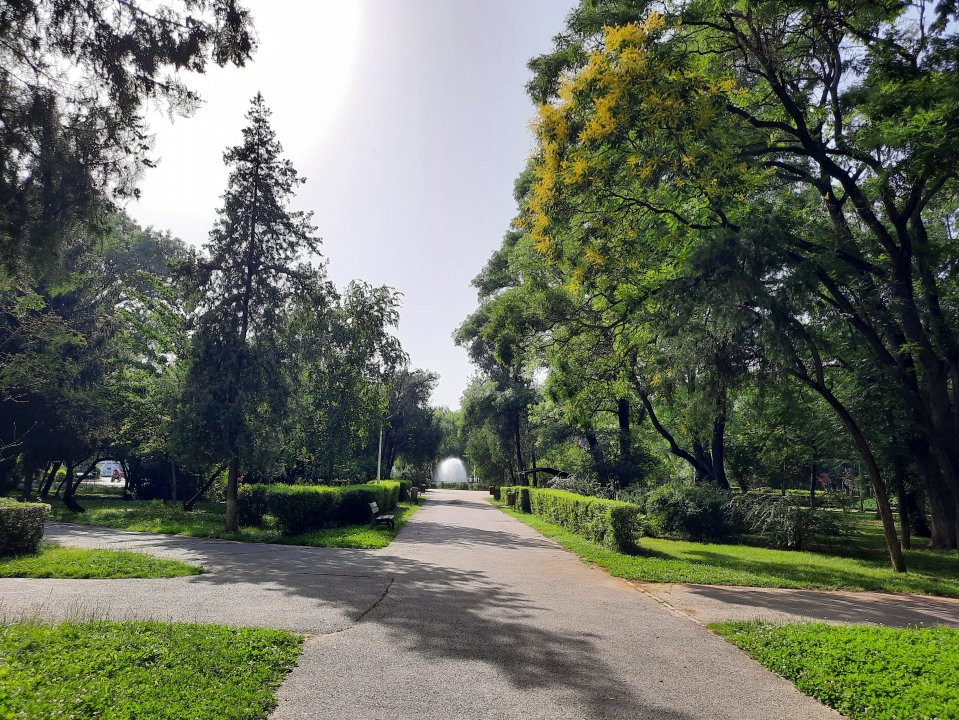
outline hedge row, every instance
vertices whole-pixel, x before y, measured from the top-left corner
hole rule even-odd
[[[274,516],[284,534],[298,534],[332,526],[369,522],[371,516],[369,504],[375,501],[382,513],[396,507],[400,499],[401,483],[393,481],[380,481],[361,485],[327,486],[246,484],[239,488],[238,500],[240,525],[261,525],[265,514]]]
[[[638,552],[638,542],[642,527],[642,516],[639,506],[626,502],[585,496],[566,491],[522,486],[502,487],[501,496],[504,500],[506,493],[516,492],[516,510],[538,515],[583,537],[620,552],[633,553]]]
[[[45,504],[20,502],[7,498],[0,498],[0,557],[38,552],[44,530],[44,524],[50,512],[50,506]]]

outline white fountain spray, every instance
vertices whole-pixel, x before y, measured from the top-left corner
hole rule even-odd
[[[463,483],[467,481],[467,471],[464,463],[460,458],[451,457],[443,460],[437,467],[434,474],[434,481],[438,484]]]

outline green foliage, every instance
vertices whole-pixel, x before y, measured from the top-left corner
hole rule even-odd
[[[754,533],[760,536],[775,547],[798,550],[812,538],[816,536],[838,536],[842,529],[829,512],[797,505],[791,498],[775,495],[744,495],[733,498],[727,507],[728,513],[741,518],[743,523]]]
[[[0,577],[102,579],[131,578],[165,578],[200,574],[204,572],[202,568],[182,562],[157,557],[142,553],[120,550],[90,549],[44,545],[38,553],[8,558],[0,558]]]
[[[725,509],[728,498],[728,494],[711,485],[700,484],[696,485],[670,483],[655,489],[647,495],[645,507],[647,517],[653,530],[659,535],[678,535],[696,540],[717,539],[728,535],[731,529]]]
[[[853,555],[846,548],[840,556],[823,552],[798,552],[739,545],[712,544],[644,537],[639,555],[631,555],[615,551],[591,541],[541,517],[504,510],[553,539],[588,562],[601,566],[617,577],[644,582],[789,588],[914,593],[959,597],[959,572],[953,552],[913,551],[905,553],[910,573],[895,573],[881,552],[883,541],[881,531],[875,531],[875,543]]]
[[[136,194],[135,182],[143,168],[151,164],[147,108],[160,104],[172,112],[188,114],[200,98],[176,74],[181,68],[203,73],[210,63],[242,65],[250,58],[254,43],[249,12],[241,5],[225,0],[201,4],[180,0],[159,3],[147,10],[135,3],[114,4],[106,0],[64,5],[54,0],[28,0],[5,6],[0,35],[6,80],[0,89],[0,105],[5,109],[0,194],[4,199],[0,215],[0,256],[4,270],[17,274],[49,261],[84,227],[95,224],[97,212],[116,198]]]
[[[44,531],[44,524],[50,513],[50,505],[38,503],[22,503],[6,498],[0,498],[0,557],[38,552]]]
[[[244,526],[259,526],[263,524],[264,516],[268,509],[267,492],[269,486],[261,485],[241,485],[238,489],[238,505],[239,525]]]
[[[52,626],[29,623],[0,625],[0,656],[5,657],[4,670],[0,675],[0,717],[63,720],[82,718],[160,720],[189,717],[194,720],[263,720],[276,705],[275,691],[286,674],[294,667],[304,639],[286,631],[177,623],[96,621]]]
[[[712,624],[710,628],[748,653],[768,668],[794,682],[800,691],[820,700],[852,720],[919,720],[959,717],[959,630],[948,628],[897,629],[877,627],[845,627],[822,624],[772,625],[756,622]]]
[[[521,486],[501,488],[503,492],[518,492],[518,503],[521,512],[529,512],[567,529],[574,534],[614,550],[626,553],[638,552],[638,541],[643,527],[639,507],[624,502],[584,496],[565,491]]]
[[[390,511],[398,505],[400,497],[400,483],[395,481],[380,481],[363,485],[325,486],[291,485],[278,484],[242,486],[241,507],[247,506],[250,520],[259,520],[248,524],[262,524],[263,513],[267,512],[274,517],[285,534],[294,535],[305,533],[336,525],[358,524],[370,522],[370,503],[376,502],[382,512]],[[258,517],[255,511],[262,510]]]
[[[276,518],[280,528],[284,534],[292,535],[304,533],[334,524],[339,512],[341,496],[339,488],[320,486],[299,486],[276,485],[267,487],[266,498],[267,511]]]

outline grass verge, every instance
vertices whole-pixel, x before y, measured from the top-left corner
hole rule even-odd
[[[125,550],[87,549],[44,544],[39,553],[9,557],[0,557],[0,577],[94,579],[149,578],[166,578],[200,574],[204,572],[202,568],[182,562]]]
[[[793,682],[798,689],[843,713],[852,720],[919,720],[959,717],[959,631],[947,628],[901,629],[858,626],[840,627],[820,624],[773,625],[754,623],[717,623],[710,628],[748,653],[768,668]]]
[[[171,534],[207,538],[216,538],[247,542],[260,542],[321,547],[370,548],[386,547],[419,506],[403,502],[394,511],[397,529],[391,530],[383,525],[373,527],[368,524],[337,527],[296,535],[283,535],[271,516],[267,516],[263,527],[243,526],[237,534],[224,531],[225,505],[217,503],[200,503],[193,512],[185,512],[180,505],[173,505],[158,501],[126,501],[119,499],[81,498],[86,513],[72,513],[58,500],[51,501],[52,520],[135,531]]]
[[[32,623],[0,624],[0,718],[42,718],[46,720],[64,720],[77,718],[162,720],[263,720],[275,705],[275,690],[287,672],[294,666],[302,644],[302,637],[288,632],[261,629],[153,622],[71,622],[53,626]]]
[[[497,503],[502,510],[557,541],[586,561],[597,564],[616,576],[635,581],[692,584],[921,593],[959,598],[959,566],[953,553],[923,550],[906,552],[906,560],[910,573],[894,573],[883,556],[873,553],[860,557],[840,556],[819,552],[801,552],[769,549],[743,545],[701,543],[644,537],[640,542],[641,554],[632,556],[618,553],[591,542],[537,516],[517,512]]]

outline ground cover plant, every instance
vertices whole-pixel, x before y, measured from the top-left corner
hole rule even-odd
[[[95,579],[139,578],[164,578],[202,574],[203,568],[179,561],[126,550],[91,549],[59,546],[45,543],[38,552],[13,556],[0,557],[0,577]]]
[[[263,720],[276,704],[275,690],[288,671],[294,666],[302,644],[302,637],[285,631],[176,623],[99,621],[53,625],[26,623],[0,625],[0,657],[4,658],[0,681],[0,717],[63,720],[75,718],[162,720]]]
[[[959,597],[959,570],[953,552],[918,550],[905,552],[910,564],[908,573],[893,573],[882,551],[868,550],[859,555],[779,550],[753,546],[683,541],[644,537],[641,541],[639,555],[629,555],[615,551],[579,536],[538,516],[516,512],[500,505],[503,510],[553,539],[588,562],[597,564],[616,576],[635,581],[791,588],[831,589],[920,593]]]
[[[773,625],[752,623],[722,623],[709,626],[716,632],[747,652],[771,670],[794,682],[801,691],[818,699],[854,720],[918,720],[959,717],[959,631],[947,628],[898,629],[858,626],[845,627],[820,624]]]
[[[249,542],[260,542],[321,547],[382,548],[388,545],[419,506],[404,502],[392,511],[396,518],[395,530],[382,525],[374,527],[367,523],[320,529],[292,535],[284,534],[276,519],[269,515],[265,515],[262,526],[242,525],[237,533],[227,532],[224,525],[225,505],[221,503],[198,503],[192,512],[183,511],[182,506],[169,504],[159,501],[135,501],[98,497],[84,500],[85,513],[73,513],[60,502],[51,501],[53,520],[135,531],[163,533],[206,538],[217,538]]]

